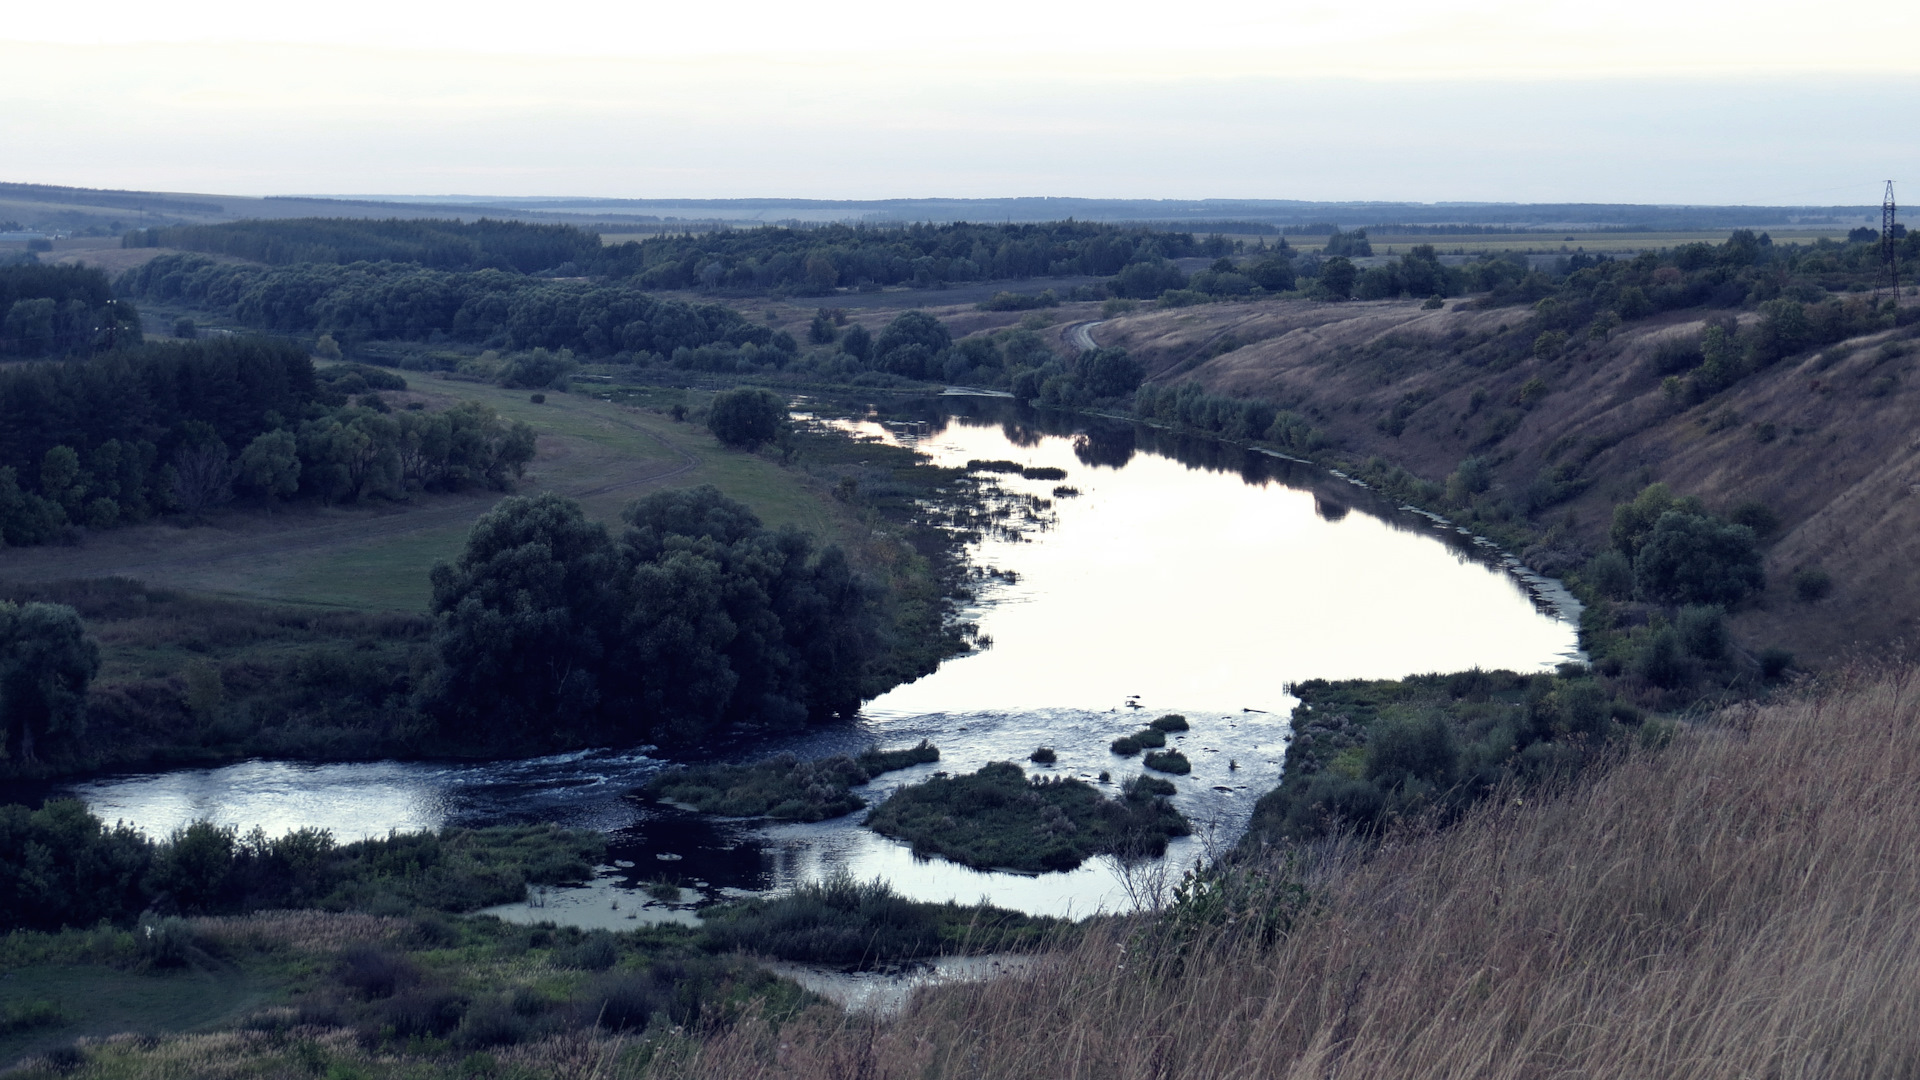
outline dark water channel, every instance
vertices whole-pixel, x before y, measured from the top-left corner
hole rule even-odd
[[[720,760],[750,760],[787,750],[806,756],[933,739],[942,762],[877,778],[868,800],[938,769],[961,772],[1051,746],[1059,761],[1042,771],[1119,782],[1140,769],[1139,760],[1112,756],[1106,744],[1165,711],[1185,713],[1193,728],[1172,740],[1194,764],[1174,800],[1197,828],[1161,862],[1139,869],[1098,858],[1067,874],[983,873],[911,852],[858,826],[859,814],[810,826],[716,820],[637,800],[629,792],[665,764],[640,752],[590,752],[511,762],[306,764],[274,761],[97,780],[74,789],[100,813],[161,834],[197,818],[275,833],[305,826],[329,828],[341,839],[450,824],[550,821],[608,831],[616,864],[592,889],[546,898],[501,914],[609,926],[687,916],[632,891],[660,878],[688,887],[687,901],[788,886],[839,870],[889,879],[902,893],[925,899],[981,899],[1038,913],[1081,915],[1130,907],[1208,851],[1234,843],[1257,797],[1277,783],[1293,680],[1385,676],[1475,666],[1544,669],[1577,655],[1571,601],[1474,540],[1314,467],[1209,441],[1181,439],[1141,426],[1027,412],[1001,400],[957,397],[927,403],[918,423],[852,423],[865,436],[913,444],[944,465],[995,458],[1066,470],[1066,480],[1001,479],[1005,489],[1053,502],[971,545],[982,574],[972,616],[991,645],[872,702],[857,723],[774,741],[740,741],[708,748]],[[1058,485],[1079,489],[1078,497],[1054,497]]]

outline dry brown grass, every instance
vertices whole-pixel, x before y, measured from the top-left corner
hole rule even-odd
[[[1573,569],[1605,546],[1613,507],[1656,479],[1721,510],[1755,499],[1775,509],[1784,526],[1766,561],[1772,588],[1734,617],[1735,637],[1751,650],[1782,646],[1815,665],[1837,662],[1867,644],[1920,639],[1920,576],[1910,572],[1920,550],[1920,448],[1911,422],[1920,401],[1920,347],[1914,327],[1882,331],[1772,366],[1691,407],[1667,398],[1652,358],[1664,342],[1699,335],[1703,311],[1674,312],[1632,323],[1602,342],[1581,339],[1555,360],[1523,355],[1486,366],[1473,345],[1506,325],[1522,326],[1531,314],[1523,307],[1474,309],[1452,300],[1444,310],[1426,311],[1415,301],[1328,303],[1271,299],[1139,312],[1105,322],[1094,333],[1100,344],[1125,347],[1164,386],[1194,380],[1211,392],[1268,399],[1299,412],[1327,434],[1336,453],[1357,463],[1377,454],[1427,480],[1442,481],[1465,456],[1478,454],[1492,462],[1498,494],[1518,497],[1544,469],[1578,465],[1591,485],[1536,517],[1544,542],[1523,556],[1551,575]],[[1795,601],[1785,583],[1802,566],[1822,566],[1833,575],[1834,594],[1820,604]],[[1528,408],[1518,405],[1519,389],[1537,378],[1547,391]],[[1415,402],[1402,430],[1381,422],[1407,401]],[[1240,347],[1209,358],[1230,336]]]
[[[714,1040],[683,1071],[701,1077],[1229,1078],[1907,1077],[1920,1071],[1920,798],[1920,679],[1903,670],[1854,675],[1842,689],[1724,715],[1683,735],[1669,750],[1626,757],[1597,780],[1555,797],[1490,805],[1446,833],[1405,836],[1367,859],[1334,853],[1319,864],[1319,913],[1279,945],[1263,950],[1223,934],[1180,957],[1127,955],[1128,931],[1096,936],[1029,977],[929,991],[891,1024],[856,1018],[771,1032],[745,1024]]]

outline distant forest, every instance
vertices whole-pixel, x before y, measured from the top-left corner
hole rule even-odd
[[[330,335],[343,344],[371,339],[462,342],[507,349],[563,348],[598,357],[624,352],[671,353],[680,347],[770,345],[776,335],[765,326],[748,323],[737,311],[719,305],[655,298],[630,285],[543,278],[495,270],[445,271],[401,263],[302,264],[280,267],[221,263],[202,255],[170,253],[123,274],[118,284],[123,295],[143,300],[181,304],[223,314],[252,329]]]
[[[531,273],[592,259],[602,247],[598,235],[567,225],[542,225],[484,219],[469,223],[453,220],[378,220],[304,218],[275,220],[247,220],[217,224],[135,229],[123,236],[123,248],[169,248],[235,257],[277,266],[307,263],[403,262],[451,272],[492,269]]]
[[[45,543],[71,527],[112,528],[171,512],[200,513],[244,494],[265,500],[307,497],[343,503],[371,495],[400,496],[411,490],[478,485],[502,489],[534,456],[534,433],[528,425],[506,423],[490,409],[471,401],[441,412],[390,410],[377,391],[405,389],[404,380],[389,372],[341,364],[318,374],[304,347],[284,340],[249,337],[148,345],[83,359],[0,368],[0,546]]]
[[[912,285],[930,287],[944,283],[1068,276],[1112,276],[1133,263],[1230,252],[1231,244],[1219,237],[1197,240],[1192,233],[1066,221],[1034,225],[983,225],[963,223],[882,228],[835,225],[801,229],[773,227],[646,239],[608,246],[593,265],[597,272],[631,279],[646,288],[683,289],[698,288],[745,293],[779,291],[797,295],[825,295],[841,287]]]
[[[0,267],[0,359],[72,355],[137,343],[141,340],[138,317],[133,305],[115,300],[112,286],[101,270],[78,267],[28,264]]]
[[[1111,276],[1132,263],[1229,252],[1232,246],[1220,237],[1196,239],[1193,233],[1070,221],[1031,225],[952,224],[881,227],[830,225],[810,228],[764,227],[666,236],[603,246],[596,234],[571,226],[494,221],[313,219],[303,218],[132,230],[122,241],[127,248],[161,247],[240,258],[275,266],[395,262],[448,271],[498,270],[563,277],[586,276],[656,289],[694,289],[735,294],[825,295],[840,287],[918,285],[1060,276]]]

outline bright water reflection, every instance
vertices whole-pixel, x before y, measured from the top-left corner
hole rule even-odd
[[[861,878],[884,877],[913,898],[993,902],[1038,913],[1080,915],[1132,907],[1169,875],[1238,837],[1255,799],[1277,781],[1291,699],[1284,685],[1307,678],[1383,677],[1476,665],[1536,670],[1576,656],[1575,630],[1465,539],[1317,470],[1213,443],[1172,439],[1149,429],[1008,411],[1002,403],[957,400],[930,409],[916,444],[944,465],[991,458],[1066,469],[1065,481],[1003,478],[1006,488],[1049,498],[1058,483],[1079,488],[1079,497],[1055,499],[1048,528],[983,537],[972,548],[978,563],[1016,576],[984,579],[974,615],[993,645],[875,700],[858,723],[784,738],[710,747],[719,760],[750,760],[785,750],[808,756],[933,738],[943,761],[878,778],[868,799],[936,770],[966,771],[1050,745],[1060,760],[1044,771],[1120,783],[1140,765],[1108,753],[1107,743],[1163,710],[1186,713],[1194,727],[1172,740],[1194,764],[1174,800],[1198,831],[1145,871],[1098,858],[1070,873],[1039,876],[981,872],[912,853],[857,826],[860,815],[804,826],[714,820],[635,800],[628,793],[663,764],[639,752],[595,752],[500,763],[372,763],[317,765],[271,762],[103,780],[76,789],[101,813],[162,834],[197,817],[277,833],[301,826],[326,827],[344,839],[426,826],[541,820],[609,831],[618,868],[596,887],[604,892],[666,877],[709,899],[734,889],[777,889],[843,869]],[[618,909],[612,894],[594,924],[642,918],[639,896]],[[867,422],[861,431],[893,440],[890,429]]]

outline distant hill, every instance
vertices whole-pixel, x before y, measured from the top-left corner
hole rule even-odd
[[[1056,198],[830,200],[766,198],[724,199],[657,199],[443,196],[289,196],[257,197],[96,189],[0,182],[0,219],[47,231],[118,234],[128,229],[296,217],[492,219],[648,231],[692,225],[847,222],[948,222],[1015,223],[1065,220],[1159,224],[1190,230],[1241,224],[1252,230],[1336,224],[1347,228],[1385,225],[1460,226],[1539,229],[1614,228],[1665,230],[1861,225],[1878,222],[1877,206],[1693,206],[1579,203],[1507,203],[1323,202],[1292,200],[1127,200]]]

